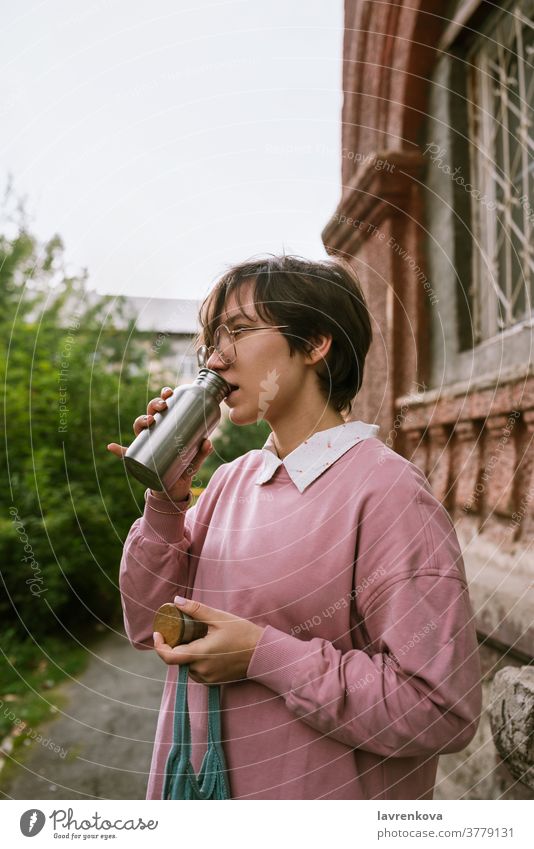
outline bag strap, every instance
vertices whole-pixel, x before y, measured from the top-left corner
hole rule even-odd
[[[179,671],[177,685],[174,719],[174,741],[181,741],[182,751],[189,760],[191,753],[191,735],[189,715],[187,693],[188,665],[179,665]]]
[[[190,758],[191,750],[191,734],[187,694],[188,665],[184,664],[179,666],[174,722],[174,740],[180,740],[185,754]],[[208,742],[217,745],[221,745],[220,698],[220,685],[208,685]]]
[[[191,751],[191,732],[187,696],[188,664],[179,667],[174,718],[174,742],[168,755],[163,793],[163,799],[205,798],[203,799],[231,799],[227,776],[227,768],[221,742],[220,701],[220,685],[208,685],[208,745],[198,778],[194,772],[190,761]]]

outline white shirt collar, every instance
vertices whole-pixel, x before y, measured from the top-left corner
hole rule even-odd
[[[254,482],[259,485],[266,483],[270,480],[279,466],[283,464],[293,482],[301,493],[328,468],[352,447],[364,439],[376,436],[380,426],[367,424],[360,421],[353,421],[315,433],[302,443],[282,460],[278,455],[275,446],[273,434],[271,433],[262,449],[263,465]]]

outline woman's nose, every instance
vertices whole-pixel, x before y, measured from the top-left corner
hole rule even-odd
[[[206,365],[207,368],[217,370],[222,370],[228,367],[222,358],[217,350],[213,350],[213,351],[208,358]]]

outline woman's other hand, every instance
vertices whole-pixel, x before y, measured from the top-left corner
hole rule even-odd
[[[176,597],[174,601],[176,607],[196,620],[204,622],[208,625],[208,634],[187,644],[178,645],[172,648],[166,643],[160,633],[154,632],[154,647],[161,659],[169,665],[189,664],[189,676],[198,683],[213,684],[234,682],[246,677],[251,658],[264,629],[250,621],[192,600],[180,599]]]

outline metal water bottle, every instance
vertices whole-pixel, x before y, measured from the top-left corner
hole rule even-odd
[[[202,441],[210,435],[220,420],[221,414],[220,405],[225,397],[232,391],[232,387],[216,371],[203,367],[193,383],[180,386],[175,389],[172,396],[166,399],[167,409],[156,413],[154,423],[138,435],[126,451],[124,461],[128,472],[151,489],[158,491],[169,489],[187,468],[199,450]]]

